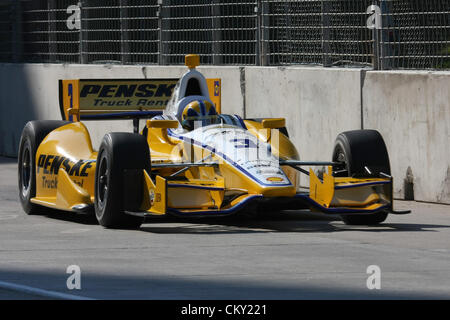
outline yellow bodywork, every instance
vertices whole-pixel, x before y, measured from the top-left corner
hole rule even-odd
[[[95,172],[97,153],[92,146],[88,130],[82,122],[73,122],[51,132],[41,143],[36,154],[36,197],[30,200],[34,203],[64,210],[71,210],[78,205],[91,205],[94,201]],[[212,162],[219,162],[218,168],[206,167],[196,167],[188,169],[183,174],[185,181],[163,179],[181,168],[170,168],[156,170],[158,174],[155,181],[150,178],[149,173],[144,172],[145,181],[144,198],[141,209],[156,214],[164,214],[168,207],[184,209],[221,209],[226,195],[235,194],[239,196],[248,194],[253,195],[257,194],[269,197],[293,196],[296,192],[297,184],[286,187],[264,187],[249,179],[241,172],[215,155],[210,153]],[[147,139],[150,149],[151,159],[153,164],[166,163],[194,162],[209,153],[198,146],[189,145],[183,141],[172,138],[167,135],[167,127],[171,127],[170,122],[159,121],[147,121]],[[289,150],[287,157],[297,157],[296,152],[292,145],[288,146],[284,145],[281,149]],[[296,180],[297,174],[292,168],[285,169],[292,180]],[[280,153],[278,146],[273,145],[275,152]],[[235,200],[227,206],[229,207],[236,203]],[[290,141],[285,138],[284,142]]]
[[[361,178],[341,177],[332,177],[332,167],[328,166],[328,172],[324,172],[322,181],[317,177],[311,168],[309,172],[310,180],[309,194],[310,198],[325,208],[335,207],[368,210],[373,211],[386,205],[392,203],[392,195],[391,188],[392,182],[390,179],[376,178],[365,179]]]
[[[162,215],[166,213],[167,209],[167,181],[160,176],[156,177],[155,182],[151,179],[147,172],[144,169],[144,180],[143,201],[140,209],[143,211],[148,211],[156,215]]]
[[[82,204],[91,204],[94,200],[95,164],[97,157],[97,152],[93,150],[91,140],[87,129],[83,123],[79,122],[74,122],[57,129],[51,132],[42,142],[36,152],[36,197],[30,200],[34,203],[53,207],[58,209],[67,210],[71,210],[74,206]]]
[[[220,209],[226,195],[233,194],[258,194],[267,197],[291,197],[296,194],[297,184],[287,187],[265,187],[248,178],[240,171],[216,155],[202,148],[169,136],[166,129],[152,125],[152,121],[147,121],[147,139],[151,155],[152,163],[172,163],[195,162],[210,155],[209,162],[219,162],[217,169],[209,167],[196,167],[188,169],[184,174],[185,181],[168,181],[168,206],[172,208],[195,209]],[[286,137],[282,148],[289,151],[287,157],[298,157],[295,149]],[[159,175],[168,176],[179,169],[170,168],[157,170]],[[291,168],[284,169],[293,182],[297,180],[297,171]],[[274,144],[273,150],[279,153],[279,148]]]
[[[174,179],[169,176],[183,167],[155,168],[150,173],[143,170],[144,184],[143,199],[140,209],[151,214],[161,215],[167,213],[169,208],[195,213],[210,210],[218,212],[229,209],[252,196],[260,196],[264,198],[291,197],[296,196],[298,187],[298,171],[288,166],[282,166],[283,170],[291,182],[292,186],[262,186],[210,151],[168,135],[167,130],[176,126],[170,120],[162,121],[148,120],[146,126],[152,164],[194,163],[206,156],[209,162],[217,162],[217,167],[192,167],[186,170],[180,176],[184,179]],[[41,143],[36,154],[36,197],[30,200],[34,203],[50,207],[69,211],[93,205],[94,201],[95,172],[97,152],[93,149],[87,127],[81,122],[73,122],[51,132]],[[348,208],[366,210],[375,210],[392,202],[391,184],[389,179],[373,178],[369,179],[343,178],[332,177],[331,166],[320,180],[310,168],[310,177],[309,198],[322,208]],[[275,129],[263,127],[262,123],[246,120],[246,125],[249,131],[264,142],[271,143],[272,152],[284,160],[299,160],[297,151],[288,138]],[[228,203],[225,198],[233,198]]]

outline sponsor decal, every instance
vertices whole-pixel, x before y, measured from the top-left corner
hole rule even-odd
[[[42,176],[42,186],[43,188],[52,189],[57,189],[58,183],[58,179],[56,176],[52,178],[49,179],[48,177],[44,176]],[[83,187],[84,182],[84,178],[79,181],[75,180],[71,180],[75,183],[81,187]]]
[[[47,179],[47,177],[43,176],[42,179],[42,187],[45,188],[52,189],[56,189],[57,187],[58,181],[56,177],[55,177],[51,179]]]
[[[80,80],[80,109],[93,110],[97,109],[104,110],[142,109],[164,109],[170,99],[173,90],[176,84],[176,80],[150,80],[142,81],[137,80],[116,82],[118,81],[100,81],[96,82]]]
[[[60,109],[64,119],[68,119],[72,120],[72,115],[68,114],[68,108],[79,109],[85,112],[85,115],[92,115],[113,113],[147,111],[154,112],[159,112],[165,109],[171,98],[172,94],[176,87],[178,79],[82,79],[60,80]],[[207,79],[208,89],[212,101],[215,105],[218,112],[220,113],[220,80],[216,79]]]
[[[150,190],[149,196],[150,200],[150,206],[153,206],[154,204],[155,198],[155,194],[154,190]]]
[[[220,85],[219,81],[214,81],[214,96],[219,96],[220,94]]]
[[[38,159],[37,164],[37,173],[39,174],[42,169],[44,174],[52,174],[57,175],[58,171],[61,167],[71,176],[87,177],[88,175],[87,170],[92,167],[92,164],[97,160],[79,160],[75,162],[65,157],[52,155],[41,154]]]
[[[160,111],[164,110],[170,99],[178,79],[125,79],[121,80],[79,79],[74,80],[61,80],[60,85],[60,95],[61,111],[64,119],[70,119],[68,112],[69,108],[79,109],[91,115],[99,114],[127,112],[146,111]]]
[[[88,177],[88,169],[92,168],[92,164],[96,160],[79,160],[74,162],[67,158],[66,157],[53,155],[41,154],[38,159],[37,164],[37,171],[38,175],[42,169],[42,187],[49,189],[57,189],[58,183],[57,175],[60,168],[62,168],[72,177],[72,181],[81,187],[83,187],[84,182],[84,178],[78,179],[74,179],[74,177]],[[45,175],[56,175],[54,176],[47,176]]]
[[[248,138],[244,138],[240,139],[239,138],[235,138],[235,139],[230,140],[230,142],[234,143],[234,147],[237,148],[245,148],[247,149],[252,148],[256,149],[257,148],[257,144]]]
[[[272,167],[266,170],[255,170],[256,174],[274,175],[282,175],[285,173],[282,170],[275,168]]]
[[[266,180],[270,182],[283,182],[284,180],[283,178],[279,177],[267,177]]]

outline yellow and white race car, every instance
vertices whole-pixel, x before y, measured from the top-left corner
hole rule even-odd
[[[110,228],[138,228],[146,216],[168,214],[191,217],[212,217],[252,211],[311,208],[329,214],[340,214],[345,222],[351,224],[376,224],[384,221],[388,213],[406,213],[393,211],[392,180],[387,149],[381,136],[376,130],[360,130],[344,132],[338,135],[331,161],[315,162],[300,160],[297,150],[288,137],[284,118],[248,119],[220,113],[220,79],[207,79],[195,68],[199,63],[198,55],[188,55],[185,60],[189,70],[179,79],[60,80],[60,98],[63,121],[30,121],[24,127],[19,147],[18,176],[20,200],[24,210],[29,214],[40,212],[43,207],[82,213],[95,213],[100,225]],[[105,134],[98,151],[93,149],[89,132],[81,119],[133,119],[134,133],[116,132]],[[309,175],[309,191],[299,191],[299,174]],[[315,166],[325,166],[328,170],[318,177],[312,169]],[[147,119],[144,128],[139,131],[139,119]]]

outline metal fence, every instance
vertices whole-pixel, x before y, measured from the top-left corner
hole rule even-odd
[[[251,1],[219,0],[85,0],[0,0],[0,61],[9,62],[100,63],[180,65],[186,53],[200,53],[202,64],[227,65],[284,65],[311,64],[327,66],[365,66],[377,69],[450,69],[450,37],[449,30],[450,0],[305,0],[289,1],[257,0]]]

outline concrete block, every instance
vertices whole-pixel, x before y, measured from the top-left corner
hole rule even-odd
[[[403,198],[405,194],[405,180],[409,166],[413,177],[414,196],[415,200],[445,203],[450,203],[450,76],[450,72],[399,71],[389,72],[367,72],[363,89],[363,96],[364,106],[363,110],[365,128],[376,129],[380,131],[384,138],[389,152],[394,182],[394,189],[396,197]]]

